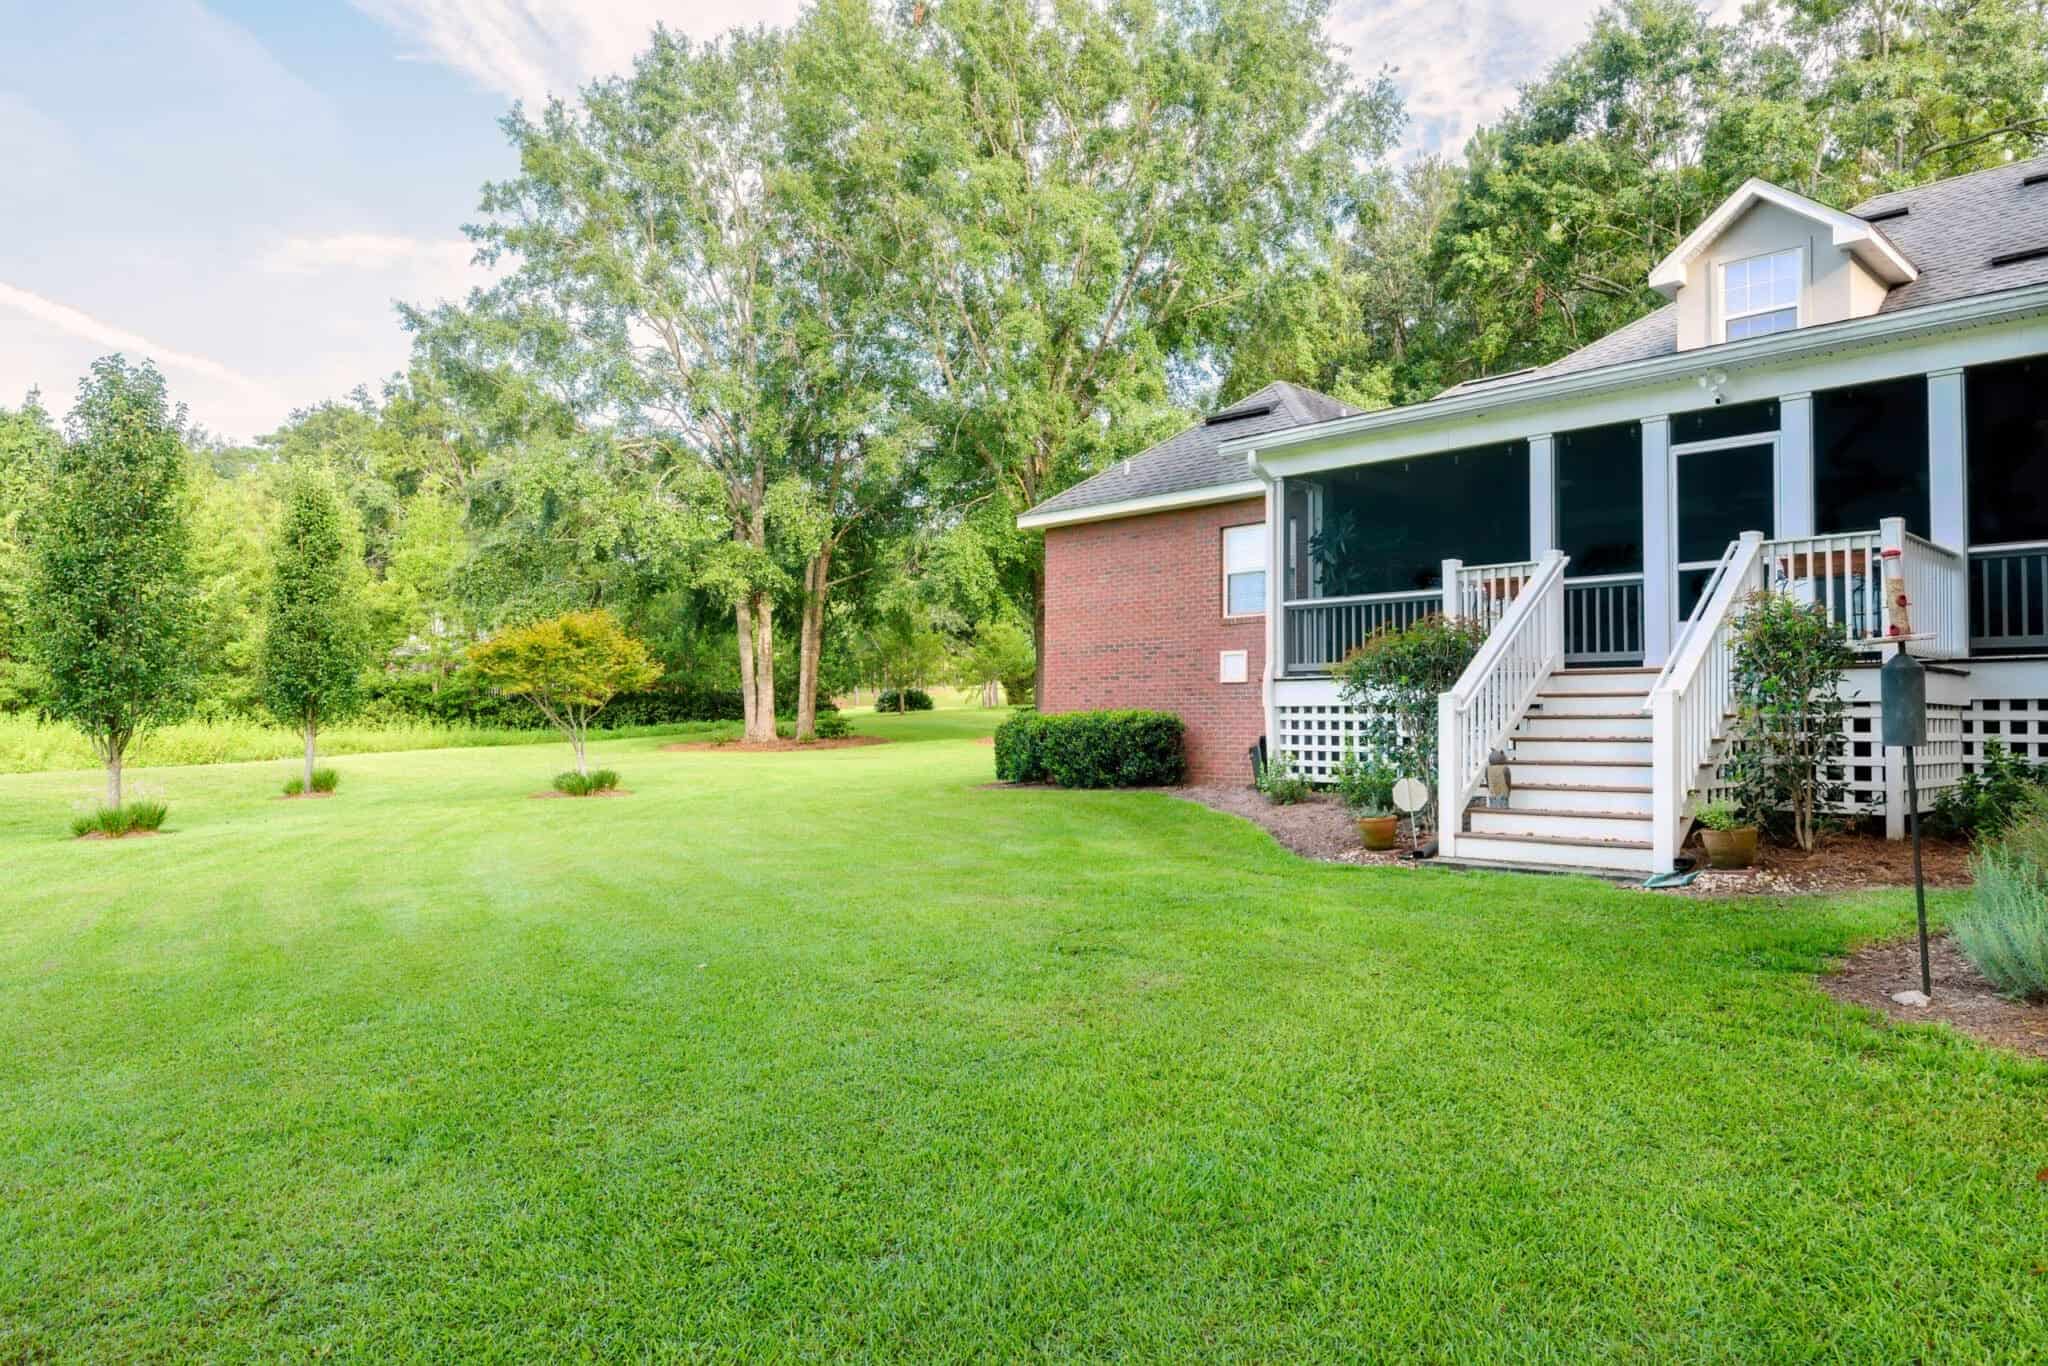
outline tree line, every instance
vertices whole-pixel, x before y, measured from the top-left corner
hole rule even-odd
[[[1419,401],[1462,379],[1548,362],[1662,303],[1643,284],[1648,268],[1744,178],[1756,174],[1838,205],[2048,147],[2048,16],[2042,0],[1762,0],[1727,25],[1678,0],[1619,3],[1457,159],[1393,159],[1405,120],[1391,72],[1363,79],[1328,39],[1322,0],[1172,0],[1044,6],[1024,0],[817,0],[789,30],[743,29],[703,43],[658,30],[632,70],[502,122],[519,169],[483,190],[471,235],[494,280],[460,303],[399,309],[413,352],[402,374],[307,410],[249,446],[171,423],[184,468],[201,710],[259,707],[267,542],[284,522],[290,470],[315,467],[337,492],[362,586],[364,648],[376,669],[455,671],[478,638],[511,623],[604,607],[648,643],[665,674],[738,690],[748,739],[772,738],[778,703],[810,734],[819,698],[865,681],[921,683],[950,658],[1015,671],[1019,639],[1043,640],[1043,550],[1015,514],[1185,425],[1199,409],[1285,377],[1367,407]],[[0,418],[0,707],[43,706],[53,685],[22,649],[32,524],[67,436],[34,396]]]

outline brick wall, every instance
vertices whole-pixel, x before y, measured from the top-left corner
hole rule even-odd
[[[1226,619],[1223,614],[1222,529],[1264,520],[1263,500],[1252,500],[1051,529],[1046,532],[1047,609],[1044,711],[1066,711],[1136,707],[1175,712],[1186,724],[1190,782],[1250,782],[1246,750],[1263,732],[1264,616]],[[1227,650],[1247,651],[1246,683],[1219,683],[1220,653]]]

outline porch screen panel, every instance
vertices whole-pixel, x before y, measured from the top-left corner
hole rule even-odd
[[[1773,446],[1762,445],[1688,453],[1677,457],[1678,561],[1678,614],[1681,620],[1688,616],[1730,543],[1746,531],[1761,531],[1767,538],[1773,534],[1775,500]]]
[[[1559,548],[1569,557],[1568,576],[1577,577],[1641,572],[1643,564],[1642,525],[1642,456],[1640,423],[1627,423],[1559,434],[1555,439],[1556,528]]]
[[[1969,370],[1965,374],[1965,404],[1970,540],[1976,546],[2048,540],[2048,355]]]
[[[1926,537],[1930,530],[1928,392],[1924,375],[1894,381],[1819,392],[1813,396],[1815,525],[1820,534],[1874,530],[1885,517],[1902,516],[1911,532]]]
[[[1442,560],[1455,557],[1473,565],[1521,561],[1529,556],[1529,454],[1526,440],[1356,467],[1320,476],[1321,509],[1318,525],[1305,547],[1317,571],[1318,597],[1424,590],[1440,586]]]
[[[1715,406],[1673,415],[1671,419],[1670,442],[1675,445],[1749,435],[1776,435],[1781,425],[1779,401],[1772,399],[1747,404]]]

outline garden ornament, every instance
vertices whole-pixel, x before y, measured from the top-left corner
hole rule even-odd
[[[1506,753],[1500,748],[1495,748],[1489,753],[1486,770],[1489,809],[1506,809],[1510,804],[1512,778]]]

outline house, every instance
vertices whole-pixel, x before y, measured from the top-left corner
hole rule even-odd
[[[1033,509],[1020,522],[1046,530],[1048,560],[1047,705],[1062,709],[1138,699],[1184,712],[1203,775],[1223,773],[1254,729],[1317,778],[1327,776],[1359,724],[1327,670],[1375,629],[1437,610],[1481,618],[1492,628],[1478,659],[1441,703],[1440,840],[1444,854],[1472,862],[1646,872],[1669,868],[1728,742],[1730,623],[1748,593],[1766,587],[1824,605],[1864,662],[1847,680],[1851,806],[1905,829],[1902,758],[1878,744],[1876,666],[1887,649],[1907,648],[1931,663],[1928,743],[1917,756],[1924,807],[1993,741],[2048,759],[2048,158],[1886,194],[1845,212],[1756,179],[1740,187],[1650,273],[1666,306],[1546,367],[1474,381],[1412,407],[1230,429],[1175,456],[1176,440]],[[1488,750],[1508,749],[1516,784],[1508,810],[1473,809]],[[1249,575],[1265,572],[1263,616],[1249,619]],[[1243,529],[1262,512],[1263,557]]]

